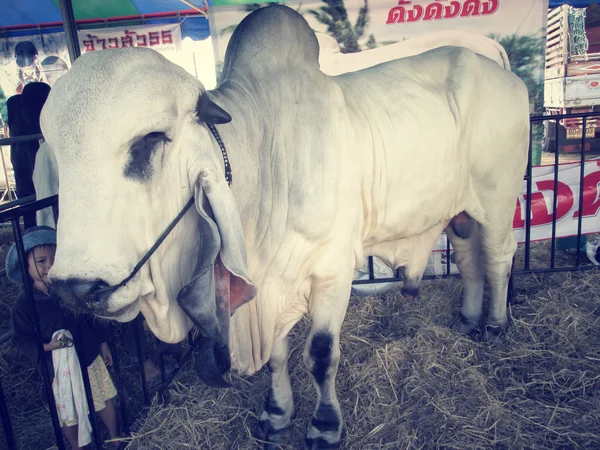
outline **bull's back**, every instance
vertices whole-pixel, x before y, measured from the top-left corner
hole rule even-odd
[[[494,141],[500,135],[504,136],[513,124],[506,122],[497,133],[487,134],[480,129],[487,129],[494,117],[509,115],[515,108],[503,102],[497,107],[489,103],[488,91],[498,92],[514,84],[518,88],[519,80],[490,60],[463,48],[443,47],[412,57],[398,60],[337,78],[344,91],[352,119],[355,123],[353,141],[354,157],[360,159],[364,186],[363,199],[364,226],[363,237],[366,243],[409,237],[420,233],[466,209],[478,210],[477,199],[471,194],[474,172],[485,172],[483,165],[493,166],[497,158]],[[478,160],[485,161],[481,168],[472,166]]]

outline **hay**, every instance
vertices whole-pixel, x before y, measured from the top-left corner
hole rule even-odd
[[[437,280],[424,283],[421,297],[410,303],[397,293],[376,297],[352,298],[341,336],[342,357],[337,380],[338,393],[347,427],[344,447],[353,449],[398,448],[505,449],[600,448],[600,272],[592,272],[541,276],[521,276],[516,281],[517,303],[510,306],[511,328],[504,338],[492,343],[478,342],[459,336],[448,327],[459,307],[461,285],[459,280]],[[218,390],[203,386],[190,366],[177,379],[167,403],[155,399],[145,418],[137,421],[127,449],[152,449],[221,448],[256,449],[262,444],[251,436],[262,411],[269,381],[266,369],[247,379],[233,378],[234,389]],[[314,407],[315,396],[310,377],[301,364],[303,339],[310,325],[306,318],[293,330],[290,368],[296,406],[292,439],[288,448],[300,448]]]
[[[505,337],[493,343],[477,342],[457,335],[449,327],[459,308],[462,284],[459,279],[424,281],[420,297],[411,302],[394,292],[376,297],[352,297],[341,335],[342,356],[336,385],[347,427],[344,448],[357,449],[439,448],[458,449],[507,449],[600,448],[600,272],[595,270],[581,273],[559,273],[542,276],[518,276],[515,282],[517,296],[510,309],[511,328]],[[121,365],[122,395],[127,398],[128,417],[135,420],[130,437],[122,439],[129,449],[259,449],[263,444],[253,437],[270,384],[266,368],[250,378],[232,378],[234,389],[218,390],[203,385],[188,362],[174,381],[166,399],[155,397],[150,408],[144,409],[136,359],[120,346],[118,352]],[[49,413],[41,398],[41,380],[30,364],[8,344],[0,348],[0,374],[19,449],[46,449],[54,442]],[[310,375],[303,367],[301,356],[310,321],[305,318],[292,330],[290,368],[295,404],[291,442],[282,448],[300,449],[314,408],[316,398]],[[8,326],[9,311],[18,289],[1,278],[0,326]],[[532,267],[549,267],[549,242],[532,243]],[[562,251],[557,253],[556,267],[574,264],[574,252]],[[0,229],[0,254],[12,240],[9,230]],[[516,268],[523,268],[523,246],[519,247]],[[0,449],[5,444],[0,432]]]

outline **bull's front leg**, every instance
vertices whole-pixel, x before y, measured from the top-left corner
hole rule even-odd
[[[270,448],[273,444],[277,445],[282,444],[288,439],[291,433],[291,417],[293,413],[294,405],[293,398],[288,369],[289,345],[289,339],[287,336],[282,339],[274,342],[271,355],[268,363],[268,367],[271,374],[271,386],[267,397],[265,409],[260,418],[258,438],[266,442],[265,448]]]
[[[306,448],[311,449],[338,448],[342,442],[343,420],[341,410],[336,394],[335,379],[340,359],[339,341],[341,328],[348,304],[351,286],[351,277],[343,285],[339,279],[318,285],[313,285],[310,304],[310,314],[312,318],[312,325],[303,356],[305,365],[313,377],[313,382],[317,392],[317,404],[305,439]]]

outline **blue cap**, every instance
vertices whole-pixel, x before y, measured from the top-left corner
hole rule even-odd
[[[27,229],[23,234],[22,239],[25,253],[40,245],[56,245],[56,230],[47,226],[34,226]],[[7,276],[12,282],[19,283],[23,283],[20,267],[19,266],[17,248],[14,242],[7,253],[5,266]]]

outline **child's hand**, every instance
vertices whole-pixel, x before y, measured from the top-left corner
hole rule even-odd
[[[102,357],[106,366],[112,366],[112,354],[108,345],[105,341],[101,345],[101,351]]]
[[[43,346],[45,351],[52,351],[57,349],[64,348],[64,346],[58,339],[60,335],[61,334],[56,334],[49,343],[45,343]]]

